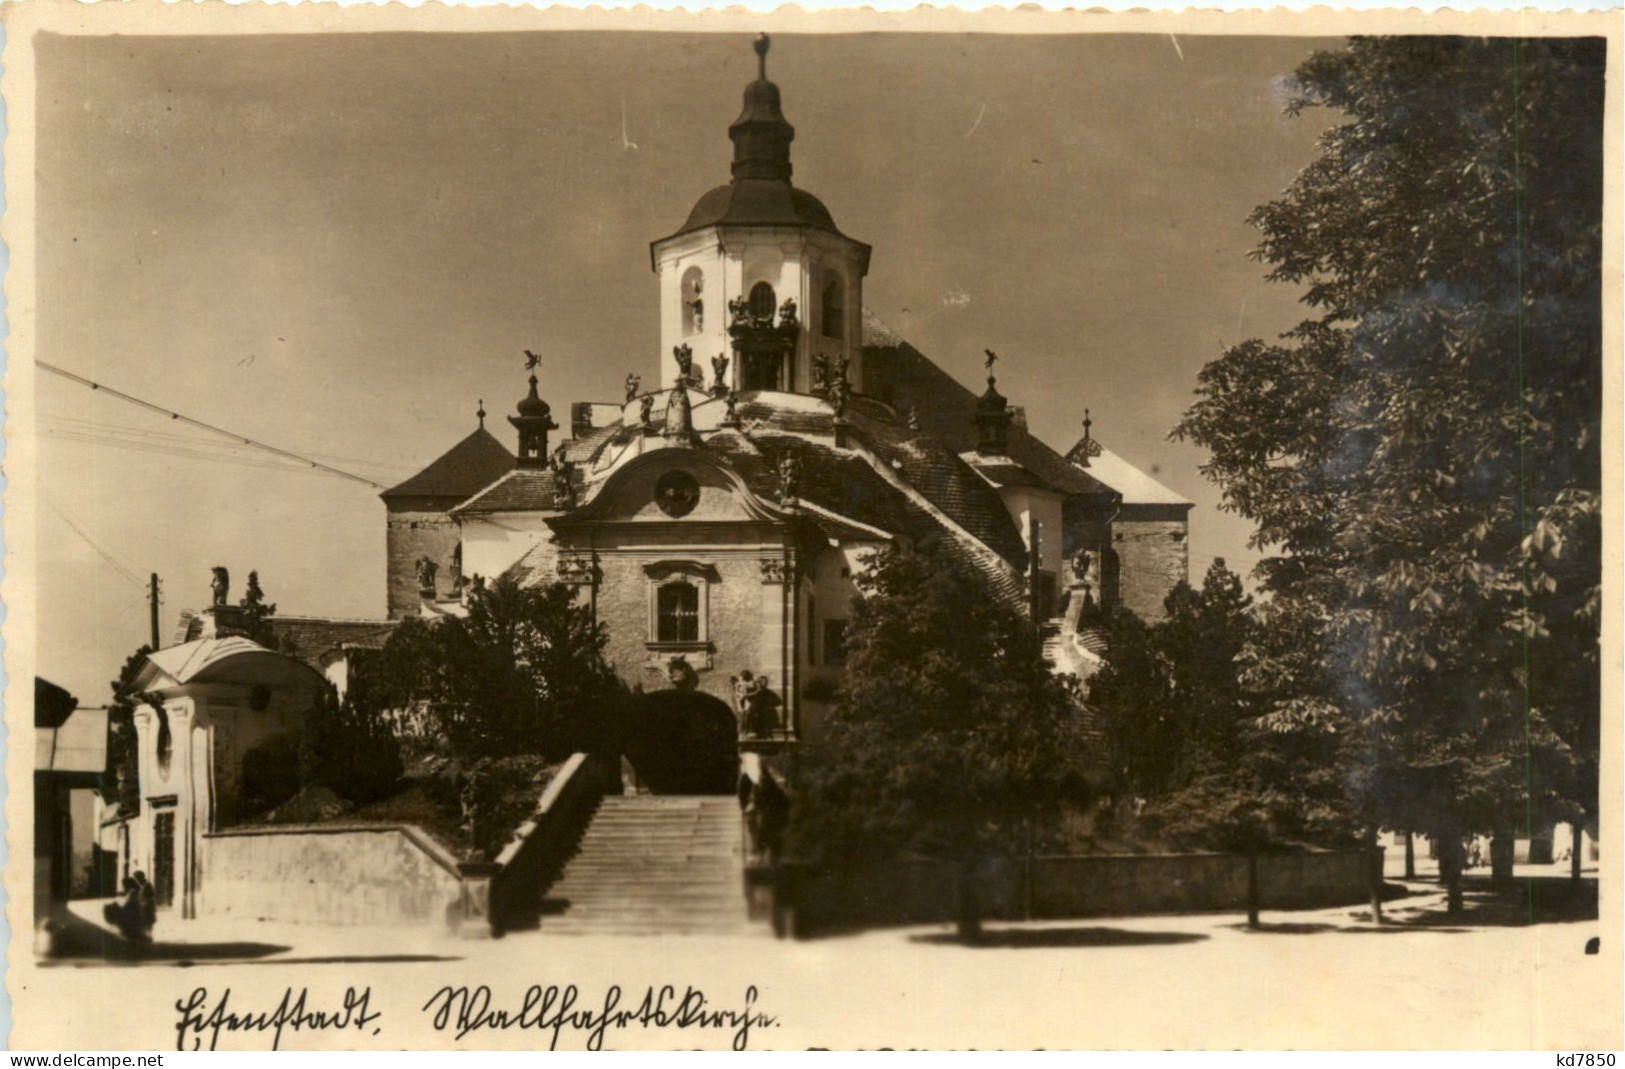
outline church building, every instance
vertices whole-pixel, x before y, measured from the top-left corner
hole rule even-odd
[[[1063,455],[1028,431],[1023,410],[1000,393],[993,352],[980,390],[957,382],[865,308],[863,288],[874,250],[842,230],[820,199],[792,183],[791,147],[797,135],[766,72],[768,40],[757,40],[758,72],[728,133],[734,147],[730,180],[701,195],[685,221],[649,247],[661,341],[657,366],[630,369],[619,405],[573,404],[563,434],[534,370],[512,416],[514,454],[481,427],[419,474],[387,492],[390,616],[459,613],[461,596],[476,582],[507,576],[525,584],[571,583],[610,634],[607,656],[629,685],[647,691],[675,687],[735,718],[745,750],[769,750],[817,732],[844,661],[844,623],[867,554],[895,543],[939,545],[986,579],[988,591],[1032,614],[1059,669],[1087,673],[1098,661],[1101,616],[1122,607],[1151,619],[1188,571],[1187,520],[1191,504],[1128,463],[1096,438],[1085,413],[1083,437]]]

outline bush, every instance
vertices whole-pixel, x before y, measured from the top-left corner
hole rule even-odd
[[[308,710],[300,740],[298,761],[301,786],[325,788],[360,805],[389,795],[399,783],[403,770],[400,747],[390,723],[382,711],[368,708],[354,690],[342,702],[330,684]]]
[[[242,757],[242,794],[243,816],[252,816],[271,809],[293,797],[300,789],[300,740],[297,732],[281,732],[266,737],[249,748]]]

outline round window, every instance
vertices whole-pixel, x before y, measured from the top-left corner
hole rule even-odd
[[[664,513],[674,518],[679,518],[691,512],[698,503],[699,485],[693,475],[680,469],[667,472],[660,477],[655,486],[655,502]]]

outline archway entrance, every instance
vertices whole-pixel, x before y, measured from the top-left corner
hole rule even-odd
[[[724,702],[703,692],[668,689],[636,695],[629,701],[625,720],[623,753],[651,792],[657,794],[731,794],[735,792],[739,766],[736,717]]]

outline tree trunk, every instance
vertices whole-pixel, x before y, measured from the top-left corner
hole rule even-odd
[[[1491,845],[1491,884],[1495,889],[1504,890],[1514,886],[1515,830],[1508,828],[1497,828],[1494,833]]]
[[[1247,897],[1248,927],[1256,930],[1259,926],[1260,900],[1258,866],[1258,855],[1256,850],[1250,850],[1247,856]]]
[[[1571,858],[1571,884],[1576,888],[1580,885],[1582,878],[1582,850],[1584,842],[1584,821],[1579,821],[1571,822],[1572,835]]]
[[[1447,833],[1439,837],[1439,851],[1440,878],[1447,886],[1447,912],[1452,915],[1461,913],[1464,908],[1462,888],[1462,875],[1465,859],[1464,846],[1459,836],[1454,833]]]
[[[1367,831],[1366,842],[1371,915],[1373,923],[1379,925],[1384,923],[1382,906],[1384,885],[1383,855],[1378,845],[1378,829],[1373,825]]]
[[[1404,852],[1405,868],[1404,875],[1407,880],[1416,880],[1414,840],[1413,832],[1407,831],[1404,834]]]
[[[958,915],[957,930],[960,941],[970,945],[980,941],[982,932],[981,906],[975,859],[967,857],[961,861],[957,895]]]

